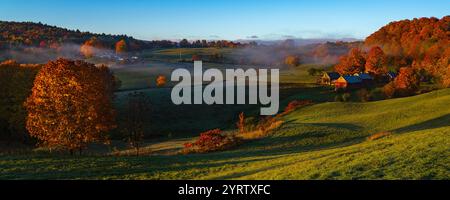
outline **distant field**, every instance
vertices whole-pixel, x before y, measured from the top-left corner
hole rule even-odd
[[[0,179],[150,179],[450,179],[450,128],[449,124],[450,118],[450,88],[413,97],[366,103],[321,103],[298,110],[284,117],[285,124],[277,130],[269,137],[244,144],[233,150],[208,154],[165,156],[120,157],[86,156],[79,157],[44,155],[0,156]],[[373,141],[367,141],[365,137],[381,132],[390,132],[390,135]]]
[[[136,90],[143,92],[148,95],[151,100],[152,114],[149,121],[146,125],[146,135],[150,136],[164,137],[171,135],[175,137],[181,137],[195,135],[202,131],[214,128],[220,128],[224,129],[233,128],[239,112],[244,112],[248,115],[256,115],[260,107],[253,105],[220,105],[216,106],[200,105],[192,105],[176,106],[171,103],[170,94],[170,87],[176,83],[168,81],[167,85],[163,88],[156,88],[156,76],[163,75],[169,79],[172,71],[178,68],[193,70],[193,63],[178,62],[179,52],[182,56],[190,58],[194,54],[209,55],[219,52],[223,54],[231,54],[234,49],[199,48],[195,49],[169,49],[143,52],[144,61],[140,63],[124,65],[112,65],[111,67],[115,74],[121,81],[121,91],[116,93],[116,103],[120,117],[125,108],[127,94]],[[307,70],[311,67],[318,67],[314,65],[303,65],[295,68],[282,69],[280,72],[280,80],[282,86],[280,99],[283,107],[291,100],[302,99],[309,99],[317,102],[334,101],[334,94],[331,89],[322,88],[315,85],[317,77],[308,75]],[[221,70],[228,68],[247,68],[252,66],[245,66],[215,63],[203,63],[204,69],[213,68],[217,68]],[[167,126],[167,121],[171,121],[171,125]],[[117,129],[114,134],[117,135],[119,131]],[[123,120],[118,119],[119,122]]]
[[[169,49],[151,50],[145,51],[142,56],[147,59],[167,61],[178,61],[184,59],[188,60],[192,59],[193,54],[194,55],[200,55],[207,56],[216,54],[220,54],[225,56],[229,56],[233,54],[235,49],[229,48],[172,48],[174,49]]]

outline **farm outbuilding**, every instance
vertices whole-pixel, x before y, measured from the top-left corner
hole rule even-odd
[[[323,75],[321,80],[322,84],[327,85],[334,85],[334,83],[341,75],[339,73],[335,72],[325,72]]]
[[[335,90],[337,91],[342,90],[353,89],[357,89],[362,87],[363,86],[363,82],[361,78],[359,76],[345,75],[344,76],[340,76],[335,82]]]

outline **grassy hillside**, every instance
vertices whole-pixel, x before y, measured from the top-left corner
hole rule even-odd
[[[0,156],[0,179],[22,179],[26,178],[39,179],[47,178],[56,179],[223,179],[450,179],[450,106],[450,88],[418,96],[406,98],[367,103],[323,103],[298,110],[284,117],[285,124],[267,138],[247,143],[233,150],[208,154],[167,156],[113,157],[88,156],[80,157],[38,155]],[[372,141],[367,141],[366,137],[381,132],[391,132],[389,136]]]

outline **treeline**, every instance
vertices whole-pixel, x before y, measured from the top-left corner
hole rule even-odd
[[[113,49],[118,41],[125,39],[131,46],[137,50],[145,48],[149,45],[147,42],[135,39],[131,37],[123,35],[96,34],[88,32],[82,32],[78,30],[71,30],[54,26],[52,26],[40,23],[26,22],[6,22],[0,21],[0,48],[5,48],[32,47],[51,48],[56,49],[65,44],[81,44],[93,37],[98,38],[105,47]]]
[[[26,64],[19,64],[14,61],[5,61],[0,64],[0,139],[9,141],[13,140],[23,142],[30,142],[29,137],[25,127],[25,121],[27,113],[23,105],[28,96],[30,95],[35,77],[42,65]]]
[[[208,40],[197,40],[190,42],[186,39],[182,39],[177,45],[178,47],[185,48],[206,48],[210,47],[221,48],[233,48],[242,47],[257,46],[257,43],[253,41],[248,43],[235,42],[226,40],[206,41]]]
[[[115,50],[118,42],[122,41],[126,43],[126,51],[136,51],[155,48],[170,48],[179,47],[188,48],[211,47],[216,47],[221,48],[228,47],[232,48],[252,45],[256,45],[256,43],[244,44],[239,42],[235,42],[223,40],[213,41],[200,40],[189,42],[188,40],[184,39],[179,42],[175,42],[167,40],[158,40],[150,41],[138,40],[126,35],[120,35],[98,34],[87,32],[82,32],[78,30],[71,30],[39,23],[27,22],[8,22],[0,21],[0,49],[9,49],[25,47],[33,47],[57,49],[65,44],[75,44],[82,45],[92,40],[96,40],[96,46],[105,49]]]

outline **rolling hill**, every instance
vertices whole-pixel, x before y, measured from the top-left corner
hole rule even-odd
[[[124,39],[137,45],[142,47],[146,45],[144,41],[138,40],[125,35],[119,35],[99,34],[87,32],[82,32],[78,30],[71,30],[67,29],[40,23],[26,22],[14,22],[0,21],[0,48],[6,48],[21,47],[25,46],[30,47],[45,47],[56,48],[63,44],[76,44],[80,45],[90,38],[95,37],[99,39],[103,43],[105,47],[113,48],[114,44],[119,40]]]
[[[365,103],[322,103],[300,109],[283,117],[284,124],[268,137],[246,143],[233,150],[208,154],[143,156],[139,157],[88,156],[75,157],[39,154],[19,155],[15,156],[7,155],[0,157],[0,179],[449,179],[450,161],[450,106],[450,88],[417,96],[397,99]],[[389,135],[369,142],[367,137],[382,132]]]

